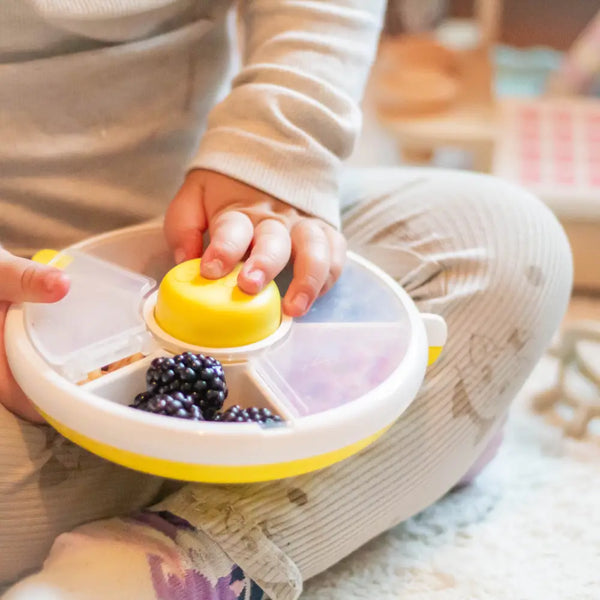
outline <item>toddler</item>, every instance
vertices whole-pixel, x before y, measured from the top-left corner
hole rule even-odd
[[[124,469],[74,446],[46,425],[12,378],[0,336],[0,583],[6,588],[2,600],[99,600],[296,599],[305,580],[328,568],[375,536],[430,505],[460,481],[497,437],[510,403],[546,347],[566,310],[572,278],[570,252],[564,233],[552,214],[528,192],[486,176],[430,169],[350,170],[343,166],[360,128],[359,102],[375,52],[385,6],[383,0],[245,0],[238,3],[239,23],[244,38],[243,65],[226,94],[222,93],[231,54],[227,0],[4,0],[0,6],[0,237],[0,333],[10,302],[55,302],[67,293],[69,282],[59,271],[26,260],[36,248],[65,246],[89,235],[164,215],[164,230],[177,262],[203,254],[203,275],[217,279],[250,251],[238,283],[247,293],[257,293],[292,259],[295,274],[282,306],[289,316],[304,315],[318,295],[327,292],[342,271],[346,245],[383,268],[409,292],[421,310],[442,314],[449,326],[449,341],[440,360],[430,369],[417,399],[386,435],[363,452],[327,469],[287,480],[235,486],[182,484]],[[202,248],[204,231],[210,232],[210,244]]]

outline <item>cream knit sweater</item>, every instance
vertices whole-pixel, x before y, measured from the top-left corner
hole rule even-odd
[[[2,0],[0,7],[0,242],[17,251],[28,252],[42,245],[60,246],[92,233],[160,215],[190,167],[205,167],[235,177],[335,225],[339,224],[338,177],[341,162],[351,151],[360,126],[359,102],[374,54],[385,4],[384,0],[244,0],[239,3],[239,22],[244,42],[241,69],[230,83],[231,29],[226,26],[231,0]]]

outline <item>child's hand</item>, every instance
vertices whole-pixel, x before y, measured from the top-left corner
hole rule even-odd
[[[0,403],[12,412],[26,419],[36,422],[43,422],[43,418],[38,414],[33,405],[16,383],[9,368],[5,350],[4,335],[4,328],[7,311],[11,303],[30,302],[55,302],[61,299],[67,293],[69,286],[68,278],[55,268],[41,265],[25,259],[15,257],[0,247]]]
[[[285,267],[291,256],[294,261],[293,279],[283,301],[283,310],[292,317],[305,314],[315,299],[333,285],[341,273],[345,259],[346,243],[342,234],[323,221],[306,215],[269,195],[231,178],[214,172],[199,169],[190,172],[166,213],[165,222],[165,234],[178,262],[203,255],[201,266],[202,275],[208,278],[219,278],[230,272],[237,263],[251,250],[238,279],[238,286],[247,293],[256,294]],[[211,243],[202,254],[202,233],[208,229],[210,233]]]

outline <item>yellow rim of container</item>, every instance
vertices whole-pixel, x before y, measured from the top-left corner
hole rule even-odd
[[[358,452],[373,442],[387,431],[391,425],[364,439],[343,448],[319,455],[287,462],[255,465],[208,465],[184,463],[147,456],[116,448],[89,438],[69,428],[38,409],[44,418],[62,435],[78,445],[101,457],[123,466],[154,475],[180,480],[208,483],[247,483],[287,478],[324,468],[340,461]]]

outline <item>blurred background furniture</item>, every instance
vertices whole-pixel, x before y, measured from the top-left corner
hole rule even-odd
[[[495,148],[493,172],[530,190],[544,201],[560,219],[569,237],[574,256],[576,276],[575,281],[577,289],[596,290],[600,288],[600,101],[586,98],[545,98],[541,99],[504,99],[500,102],[498,135]]]
[[[472,18],[445,18],[439,14],[431,15],[433,28],[428,30],[424,21],[415,24],[413,30],[396,36],[386,32],[381,41],[380,52],[374,72],[374,100],[380,119],[396,140],[405,163],[421,164],[431,162],[438,147],[450,147],[471,151],[474,169],[485,171],[491,170],[495,133],[492,49],[497,40],[502,4],[502,0],[476,0]],[[395,14],[390,7],[388,16]],[[399,2],[398,11],[404,6]]]
[[[563,3],[533,0],[390,0],[385,31],[372,77],[372,100],[380,125],[394,141],[403,164],[438,164],[439,153],[449,149],[464,155],[459,166],[504,177],[526,187],[544,200],[563,222],[574,251],[576,289],[600,291],[600,271],[594,250],[600,246],[600,97],[600,61],[600,6],[597,1],[580,0],[566,11]]]

